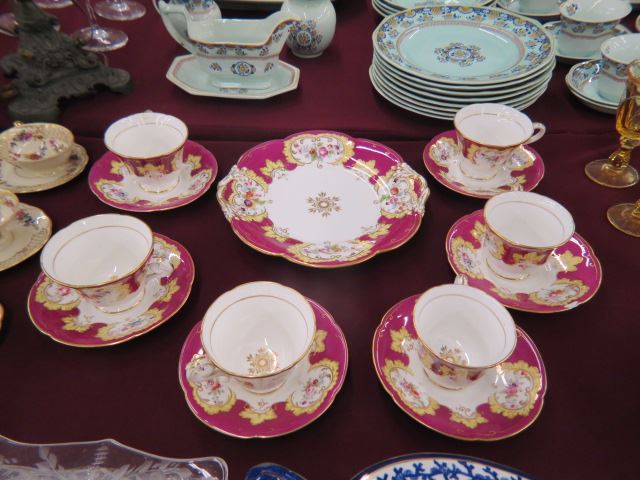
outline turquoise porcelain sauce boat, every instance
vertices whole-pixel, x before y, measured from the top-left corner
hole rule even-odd
[[[278,11],[263,19],[256,20],[234,19],[221,19],[212,13],[205,16],[195,16],[183,5],[168,4],[160,0],[158,7],[169,33],[183,46],[198,58],[200,69],[208,74],[211,84],[219,88],[267,89],[271,87],[275,68],[278,63],[278,57],[288,35],[290,26],[299,19],[292,14]],[[174,14],[182,15],[186,26],[186,32],[176,26],[173,19],[166,18]]]

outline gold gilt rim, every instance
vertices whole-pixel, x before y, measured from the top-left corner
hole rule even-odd
[[[36,210],[39,212],[39,216],[43,217],[47,225],[47,230],[46,237],[42,243],[42,244],[29,253],[15,260],[13,263],[0,267],[0,272],[4,271],[12,267],[25,261],[33,256],[39,252],[44,246],[50,238],[52,234],[52,221],[50,217],[44,213],[44,211],[37,207],[27,204],[23,203],[19,203],[19,206],[31,208]]]
[[[43,334],[49,337],[56,342],[64,345],[87,349],[111,346],[127,342],[154,330],[165,323],[179,312],[185,304],[189,298],[195,278],[195,265],[190,254],[184,246],[178,242],[160,234],[157,237],[163,240],[166,239],[183,247],[185,255],[180,257],[188,261],[191,266],[193,274],[189,284],[185,286],[186,293],[183,301],[176,309],[173,313],[162,320],[152,325],[148,328],[123,339],[119,339],[98,345],[78,344],[61,340],[55,337],[51,334],[43,330],[35,321],[29,305],[34,289],[37,288],[37,280],[31,288],[27,300],[27,309],[29,317],[33,325]],[[154,237],[157,235],[154,232]]]
[[[372,345],[372,359],[376,373],[380,383],[396,405],[406,414],[412,418],[413,420],[431,430],[448,437],[469,442],[490,442],[497,441],[512,437],[519,434],[531,426],[537,420],[541,413],[544,405],[544,398],[548,389],[546,370],[538,351],[534,346],[538,358],[543,366],[541,370],[541,377],[544,388],[540,387],[540,404],[537,413],[520,429],[507,435],[500,436],[492,438],[471,438],[463,437],[441,431],[416,417],[407,411],[404,404],[397,400],[394,394],[383,380],[376,359],[376,341],[379,336],[379,332],[383,326],[388,315],[395,308],[396,304],[385,312],[380,323],[374,333]],[[520,327],[516,326],[517,331],[523,334],[523,338],[532,344],[534,343]],[[449,410],[451,410],[446,405],[442,405]]]
[[[298,431],[306,427],[320,418],[327,412],[334,402],[342,388],[347,374],[349,359],[348,345],[343,331],[330,313],[323,306],[307,297],[305,297],[309,303],[319,308],[327,317],[336,330],[341,344],[344,349],[344,374],[338,376],[338,381],[332,390],[335,392],[330,401],[318,415],[310,419],[296,428],[276,435],[250,435],[246,436],[234,434],[219,427],[214,426],[203,420],[195,410],[190,401],[187,390],[185,388],[182,381],[183,376],[179,359],[178,366],[178,382],[183,392],[187,404],[193,415],[202,423],[209,428],[226,435],[234,438],[245,439],[264,439],[281,437]],[[203,321],[199,321],[199,329]],[[182,349],[180,356],[182,358]]]
[[[39,192],[55,188],[69,182],[82,173],[88,164],[89,157],[85,148],[77,143],[73,143],[71,155],[76,154],[80,161],[75,169],[71,172],[61,177],[55,181],[42,185],[19,187],[4,185],[3,188],[17,194]]]
[[[585,303],[592,299],[599,290],[602,283],[603,275],[601,264],[598,258],[592,248],[581,235],[574,232],[571,238],[573,238],[577,235],[582,239],[590,254],[589,256],[593,262],[598,273],[598,284],[593,288],[591,293],[580,300],[574,300],[577,302],[576,307]],[[447,260],[451,268],[456,275],[464,275],[464,271],[460,273],[452,261],[452,253],[449,247],[449,242],[453,229],[464,220],[482,211],[481,209],[459,218],[449,229],[445,238],[445,249],[447,256]],[[502,298],[493,297],[506,307],[518,311],[540,314],[556,314],[572,310],[575,306],[569,309],[564,308],[560,310],[551,309],[549,310],[537,310],[529,309],[514,305],[505,305]],[[495,286],[495,283],[485,278],[484,279]]]

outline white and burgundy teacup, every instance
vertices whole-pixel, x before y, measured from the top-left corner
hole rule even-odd
[[[487,180],[495,177],[502,168],[509,168],[513,156],[514,150],[523,145],[535,142],[545,134],[545,126],[540,123],[534,123],[524,114],[515,109],[505,105],[490,103],[479,103],[464,107],[457,112],[454,118],[454,123],[457,135],[458,145],[462,155],[460,165],[460,169],[465,176],[478,180]]]
[[[145,267],[153,251],[153,237],[151,229],[143,222],[131,216],[115,214],[104,214],[84,218],[69,225],[56,233],[44,247],[40,259],[43,272],[56,283],[76,289],[82,296],[104,313],[119,313],[135,307],[140,301],[144,294]]]
[[[110,126],[105,133],[104,140],[106,147],[128,166],[130,170],[137,178],[137,183],[143,190],[153,193],[160,193],[172,190],[179,182],[180,168],[183,164],[183,148],[188,136],[187,126],[179,119],[173,116],[155,112],[147,111],[128,116],[117,121]]]
[[[19,205],[19,201],[17,196],[8,190],[0,189],[0,249],[9,244],[13,238],[13,235],[10,230],[11,225],[18,210]]]
[[[244,388],[255,393],[268,393],[282,386],[294,369],[308,353],[313,342],[316,328],[316,319],[312,308],[308,301],[297,291],[273,282],[253,282],[238,286],[217,298],[205,314],[201,330],[201,339],[204,351],[213,364],[224,374],[239,381]]]
[[[603,42],[600,49],[602,57],[602,68],[597,80],[599,93],[604,98],[613,102],[619,102],[625,90],[627,75],[627,65],[633,61],[640,58],[640,33],[635,33],[613,37]]]
[[[631,12],[631,7],[628,1],[618,0],[568,0],[560,5],[561,24],[557,46],[560,51],[567,55],[586,57],[597,54],[604,39],[608,37],[623,18]]]
[[[74,142],[74,137],[71,131],[60,125],[49,123],[36,123],[24,124],[17,122],[14,126],[0,134],[0,158],[5,159],[17,169],[17,174],[31,177],[48,176],[55,175],[60,168],[68,159],[71,153]]]
[[[413,325],[422,346],[420,358],[427,376],[436,384],[447,389],[462,389],[476,381],[484,374],[508,359],[516,346],[516,331],[514,322],[507,309],[491,296],[476,288],[465,285],[448,284],[431,288],[421,295],[416,302],[413,312]]]
[[[549,257],[555,249],[567,243],[574,233],[574,221],[569,211],[559,203],[547,197],[530,192],[508,192],[497,195],[486,202],[484,209],[484,217],[486,225],[486,232],[482,243],[483,255],[490,270],[498,276],[508,280],[523,280],[546,266]]]

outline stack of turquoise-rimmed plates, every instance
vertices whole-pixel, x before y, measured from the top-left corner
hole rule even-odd
[[[380,15],[385,16],[392,15],[401,11],[408,9],[426,5],[453,5],[476,6],[485,6],[493,2],[493,0],[431,0],[427,1],[423,0],[372,0],[372,6]]]
[[[374,54],[369,74],[373,87],[387,100],[407,110],[426,116],[451,120],[460,108],[473,103],[501,103],[521,110],[534,103],[546,90],[555,65],[554,40],[537,21],[495,8],[453,6],[428,6],[405,10],[386,17],[373,33]]]

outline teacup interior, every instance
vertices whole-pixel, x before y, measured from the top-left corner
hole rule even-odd
[[[148,158],[166,155],[180,148],[186,140],[188,135],[186,125],[177,118],[167,115],[150,112],[140,113],[121,119],[110,126],[105,133],[105,143],[110,150],[120,156],[132,158]]]
[[[256,295],[236,301],[225,308],[215,320],[209,336],[210,353],[217,364],[226,371],[249,376],[262,376],[274,373],[287,368],[300,359],[306,352],[314,334],[314,327],[305,314],[298,306],[286,299],[265,295]]]
[[[614,21],[623,18],[631,11],[631,7],[628,1],[616,0],[572,0],[560,4],[560,11],[562,15],[576,21],[595,23],[601,23]]]
[[[515,336],[513,322],[506,311],[498,310],[490,303],[468,295],[463,292],[444,293],[433,295],[417,305],[414,315],[414,325],[419,337],[433,353],[453,364],[474,367],[481,367],[494,365],[504,360],[511,352],[515,343]]]
[[[548,248],[558,246],[567,242],[574,232],[574,225],[571,215],[566,209],[556,202],[540,195],[523,192],[513,192],[517,195],[503,194],[493,198],[486,205],[484,213],[486,221],[492,230],[504,239],[518,245],[537,248]]]
[[[532,135],[533,129],[531,121],[523,114],[514,109],[502,105],[490,104],[475,104],[462,109],[456,114],[455,121],[456,130],[467,139],[486,146],[511,146],[523,143]]]
[[[152,248],[152,234],[146,225],[134,218],[121,215],[100,215],[81,220],[58,232],[45,247],[41,258],[43,270],[55,280],[67,285],[82,286],[93,286],[121,278],[142,267]],[[113,217],[96,221],[95,217]]]
[[[623,35],[606,40],[602,45],[602,53],[612,60],[626,64],[640,57],[640,34],[629,34],[627,35]]]

